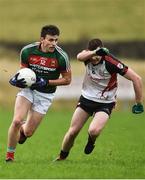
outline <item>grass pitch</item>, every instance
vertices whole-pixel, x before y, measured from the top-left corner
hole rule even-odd
[[[109,179],[110,178],[133,178],[145,178],[145,138],[144,134],[145,120],[145,114],[135,115],[128,111],[114,111],[111,118],[101,135],[97,140],[96,147],[91,155],[84,155],[83,150],[87,140],[87,130],[90,120],[86,124],[78,136],[67,160],[62,162],[52,162],[56,157],[60,150],[61,144],[64,134],[68,128],[74,107],[74,106],[70,109],[61,109],[52,107],[44,120],[32,138],[28,139],[25,144],[17,146],[16,154],[14,163],[5,163],[5,156],[7,136],[7,131],[11,121],[12,112],[1,109],[0,112],[1,116],[0,145],[0,178],[12,179],[15,178],[20,179],[24,178],[35,179],[43,179],[59,178],[63,179],[68,178],[98,178],[100,179],[105,178]]]

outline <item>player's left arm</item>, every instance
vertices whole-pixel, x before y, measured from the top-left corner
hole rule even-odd
[[[59,86],[64,85],[69,85],[71,82],[71,69],[69,69],[69,70],[65,72],[61,72],[61,77],[58,79],[53,80],[49,80],[49,85]]]
[[[143,92],[142,88],[143,90],[142,86],[143,88],[142,83],[142,78],[134,71],[130,68],[128,68],[128,69],[124,76],[125,78],[132,81],[134,89],[135,94],[135,98],[136,104],[133,106],[132,111],[134,113],[139,114],[137,113],[142,113],[144,110],[142,103],[143,103]]]
[[[108,55],[110,56],[105,56],[106,63],[106,67],[109,73],[110,72],[112,74],[114,73],[118,73],[123,76],[127,79],[132,81],[134,89],[135,95],[135,99],[136,103],[132,108],[132,112],[136,114],[138,114],[144,112],[144,108],[142,102],[143,104],[143,99],[142,84],[142,80],[140,76],[130,68],[129,68],[124,64],[112,55]]]
[[[137,103],[142,103],[143,99],[142,88],[142,81],[140,76],[134,71],[130,68],[128,67],[112,55],[111,56],[107,56],[105,57],[106,59],[106,67],[108,71],[112,74],[113,73],[118,73],[123,76],[127,79],[132,81],[135,93],[136,104]]]
[[[125,78],[132,81],[135,93],[136,103],[142,103],[143,99],[142,86],[142,80],[140,76],[130,68],[129,67],[125,75],[124,76]]]
[[[71,82],[71,67],[70,62],[68,56],[64,51],[60,50],[60,53],[61,55],[58,60],[59,62],[59,66],[58,68],[60,73],[60,77],[57,79],[50,79],[49,82],[50,87],[51,85],[54,86],[69,85]]]

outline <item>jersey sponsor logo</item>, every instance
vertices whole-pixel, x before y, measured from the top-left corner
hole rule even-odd
[[[110,76],[107,71],[100,69],[99,68],[99,72],[98,72],[100,76],[105,77],[109,77],[107,76],[111,77]]]
[[[42,73],[42,72],[46,74],[51,71],[51,72],[56,71],[56,68],[50,68],[42,66],[35,64],[29,64],[32,70],[34,70],[36,72]]]
[[[58,66],[58,64],[57,59],[53,58],[49,58],[35,55],[31,55],[29,58],[29,63],[31,64],[38,65],[49,68],[54,69],[52,68],[56,69]]]

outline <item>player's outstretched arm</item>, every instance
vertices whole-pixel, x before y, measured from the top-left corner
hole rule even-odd
[[[129,80],[131,80],[133,84],[135,95],[135,99],[136,103],[132,108],[132,112],[136,114],[138,114],[144,112],[144,108],[142,102],[143,102],[143,98],[142,85],[142,80],[140,76],[130,68],[129,68],[127,72],[127,73],[123,76]]]
[[[103,47],[98,47],[97,49],[93,50],[84,50],[79,53],[78,52],[77,59],[80,61],[85,61],[89,59],[94,56],[103,56],[108,55],[109,51],[107,48]]]

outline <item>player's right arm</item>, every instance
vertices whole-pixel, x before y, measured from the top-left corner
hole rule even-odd
[[[28,67],[29,66],[28,61],[29,54],[28,49],[24,47],[21,51],[20,54],[20,66],[21,68]]]
[[[95,56],[99,56],[99,57],[103,56],[108,55],[109,51],[107,48],[103,47],[98,47],[97,49],[93,50],[84,50],[79,53],[78,52],[77,58],[79,61],[83,61],[84,62],[90,59]]]
[[[93,57],[93,56],[97,56],[96,55],[95,51],[85,50],[81,51],[79,54],[78,52],[77,58],[78,60],[83,62]]]
[[[22,78],[23,79],[18,79],[19,73],[18,71],[17,73],[10,78],[9,83],[14,86],[21,88],[25,88],[27,85],[26,86],[26,81]],[[28,62],[27,64],[28,60],[28,54],[26,50],[23,49],[25,48],[23,48],[20,53],[20,68],[23,68],[28,67]]]

